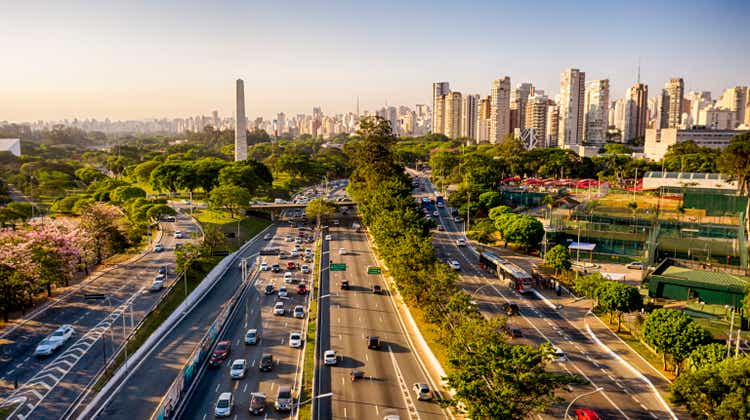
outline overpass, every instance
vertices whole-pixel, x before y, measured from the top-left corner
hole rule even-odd
[[[253,204],[249,206],[249,210],[267,212],[271,214],[271,220],[275,220],[279,214],[285,210],[300,209],[306,209],[307,204],[288,202],[283,203],[271,203]],[[341,201],[327,201],[338,208],[343,206],[350,207],[355,206],[355,203],[349,199]]]

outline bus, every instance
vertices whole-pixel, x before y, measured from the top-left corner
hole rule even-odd
[[[523,294],[532,292],[533,288],[533,277],[520,267],[490,252],[481,252],[479,255],[479,261],[480,265],[491,270],[496,272],[498,277],[503,280],[510,281],[514,289]]]

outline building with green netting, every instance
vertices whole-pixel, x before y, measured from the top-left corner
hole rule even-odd
[[[648,278],[649,296],[655,298],[663,298],[686,301],[691,300],[699,301],[708,304],[727,305],[737,308],[741,307],[746,291],[750,285],[750,277],[732,274],[722,271],[709,270],[710,266],[706,265],[706,269],[698,269],[689,267],[671,260],[665,260]]]

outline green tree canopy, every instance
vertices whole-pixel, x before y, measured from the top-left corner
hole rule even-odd
[[[571,264],[570,254],[568,248],[562,244],[558,244],[549,250],[544,256],[545,262],[548,266],[554,269],[557,274],[561,270],[566,269],[570,269],[572,262]]]
[[[508,206],[502,205],[491,208],[489,211],[489,218],[494,221],[502,215],[512,213],[512,208]]]
[[[681,311],[673,309],[657,309],[646,317],[642,327],[642,331],[645,339],[655,350],[663,355],[664,370],[666,370],[666,356],[670,355],[675,363],[675,371],[678,375],[680,366],[683,360],[690,356],[691,352],[701,344],[706,344],[710,339],[710,334],[697,324],[687,315]]]
[[[617,332],[620,332],[623,313],[639,310],[643,307],[643,299],[637,288],[627,284],[615,281],[605,281],[596,291],[598,306],[610,314],[610,323],[612,323],[612,314],[617,315],[618,321],[618,327]]]
[[[727,357],[727,348],[725,344],[721,343],[710,343],[697,346],[691,353],[688,360],[689,361],[691,370],[694,371],[707,367],[715,365],[719,363]]]
[[[695,419],[704,420],[730,420],[750,418],[750,405],[748,401],[750,394],[750,357],[744,355],[737,358],[728,359],[716,364],[710,364],[694,372],[689,372],[679,376],[670,387],[672,402],[685,407]]]
[[[307,205],[305,210],[307,215],[316,219],[319,225],[322,217],[330,215],[336,213],[336,206],[332,202],[324,200],[320,198],[317,198],[310,201]]]
[[[138,187],[132,186],[122,186],[118,187],[110,193],[110,199],[115,202],[125,202],[135,198],[146,198],[146,192],[142,189]]]
[[[484,211],[488,211],[501,205],[502,201],[499,193],[493,191],[489,191],[483,193],[479,195],[478,201],[480,205]]]
[[[251,199],[251,196],[247,189],[234,185],[222,185],[214,188],[210,193],[209,200],[210,205],[215,208],[222,208],[230,213],[230,217],[234,218],[235,214],[237,214],[239,210],[248,206]]]

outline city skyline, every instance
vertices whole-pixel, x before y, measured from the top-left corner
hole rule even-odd
[[[741,53],[750,40],[750,30],[742,26],[750,14],[750,5],[737,0],[707,5],[692,5],[671,1],[658,5],[643,2],[597,7],[583,4],[573,7],[544,1],[531,5],[484,2],[468,4],[414,2],[405,6],[385,1],[377,11],[350,3],[295,4],[293,17],[278,5],[225,1],[218,5],[186,7],[178,1],[150,5],[103,4],[87,1],[46,5],[32,1],[6,7],[0,21],[7,61],[0,83],[0,120],[19,122],[81,118],[123,120],[197,115],[216,110],[222,115],[233,115],[233,79],[245,79],[246,115],[272,118],[277,113],[302,114],[319,105],[332,114],[355,111],[358,96],[361,109],[373,110],[387,104],[430,104],[430,84],[437,80],[448,80],[466,94],[488,95],[488,82],[507,75],[515,82],[529,82],[551,96],[559,92],[559,73],[568,68],[582,68],[588,80],[610,79],[610,98],[620,98],[636,81],[636,66],[641,62],[641,82],[656,87],[677,76],[685,79],[685,91],[711,91],[716,98],[727,86],[748,85],[746,68],[750,68],[750,57]],[[443,15],[467,23],[461,31],[449,31],[433,23]],[[552,30],[534,31],[539,24],[549,26]],[[509,34],[520,34],[508,42],[502,42]],[[29,20],[38,23],[31,32],[28,27]],[[566,37],[555,37],[554,31],[564,31]]]

